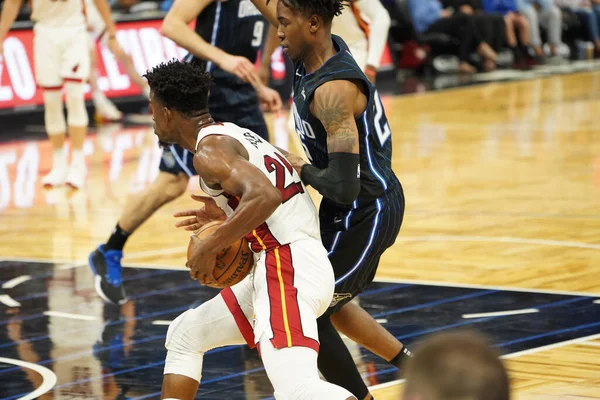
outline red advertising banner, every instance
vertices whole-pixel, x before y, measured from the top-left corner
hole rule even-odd
[[[4,63],[0,65],[0,109],[33,106],[42,104],[42,91],[36,86],[33,63],[33,30],[16,30],[10,31],[4,42]],[[137,71],[141,74],[150,68],[162,62],[175,58],[181,58],[187,53],[168,38],[163,37],[160,33],[161,20],[151,20],[149,21],[121,22],[117,26],[117,37],[121,45],[126,52],[132,55]],[[131,81],[110,51],[105,46],[97,46],[99,86],[109,97],[119,97],[139,95],[141,91]]]

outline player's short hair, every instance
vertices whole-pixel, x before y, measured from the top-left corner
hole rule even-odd
[[[199,111],[207,109],[208,97],[210,87],[212,80],[210,73],[206,72],[202,67],[194,63],[187,63],[176,60],[172,60],[166,63],[162,63],[147,71],[144,76],[147,80],[150,88],[159,101],[167,107],[178,111],[186,116],[192,116]]]
[[[321,16],[326,23],[331,23],[334,17],[341,14],[345,6],[348,6],[350,0],[280,0],[286,7],[294,9],[301,12],[308,17],[314,14]],[[270,0],[266,0],[268,5]]]
[[[490,346],[486,337],[478,333],[470,331],[458,331],[435,335],[426,340],[416,349],[414,358],[408,361],[405,375],[406,381],[404,399],[421,398],[436,400],[456,400],[461,399],[484,400],[510,400],[509,378],[497,352]]]

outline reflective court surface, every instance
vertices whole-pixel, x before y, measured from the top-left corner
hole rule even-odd
[[[394,167],[405,188],[407,209],[402,231],[394,247],[383,257],[376,282],[361,296],[360,303],[396,336],[410,345],[430,333],[458,327],[473,327],[487,333],[506,356],[516,399],[551,399],[600,398],[600,242],[600,75],[599,71],[393,97],[383,99],[393,132]],[[53,399],[92,399],[159,398],[167,324],[179,314],[213,296],[216,291],[198,286],[183,269],[188,234],[173,227],[172,213],[194,204],[186,195],[162,208],[131,237],[125,249],[125,281],[131,301],[122,307],[105,306],[95,293],[86,255],[109,236],[129,195],[140,192],[156,175],[160,152],[150,128],[109,125],[90,135],[85,146],[89,171],[87,188],[77,191],[65,188],[43,191],[39,179],[50,167],[49,144],[45,141],[12,141],[0,144],[0,391],[0,399],[34,398]],[[258,356],[242,346],[216,350],[206,356],[203,382],[197,397],[209,399],[265,399],[273,396]],[[378,400],[399,398],[401,390],[395,369],[356,345],[348,343],[366,382],[373,387]],[[190,181],[190,192],[197,191],[197,182]]]

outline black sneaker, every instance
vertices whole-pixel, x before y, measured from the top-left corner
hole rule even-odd
[[[89,255],[89,264],[95,276],[95,290],[102,299],[113,304],[123,304],[127,302],[125,290],[122,284],[122,279],[121,270],[122,272],[121,260],[123,256],[123,252],[119,250],[109,250],[107,251],[103,249],[104,245],[101,245]]]

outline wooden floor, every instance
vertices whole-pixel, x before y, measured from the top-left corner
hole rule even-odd
[[[384,256],[377,277],[404,282],[440,282],[452,284],[600,294],[600,71],[510,83],[502,83],[384,99],[393,134],[394,167],[404,186],[407,204],[403,229],[395,246]],[[20,173],[25,181],[0,195],[0,205],[5,207],[0,216],[0,256],[82,261],[96,244],[105,241],[114,226],[128,194],[139,192],[154,176],[159,154],[150,128],[123,129],[109,126],[88,141],[89,183],[86,190],[75,192],[63,189],[43,193],[38,182],[28,187],[27,175],[16,162],[7,167],[11,182]],[[600,399],[600,340],[591,338],[514,355],[507,362],[517,399]],[[159,210],[129,241],[124,262],[154,266],[183,266],[187,233],[172,229],[172,212],[189,207],[190,199],[183,197]],[[47,144],[15,144],[18,159],[48,152]],[[378,400],[398,398],[402,386],[396,384],[376,390]],[[49,159],[39,157],[39,171],[49,169]]]

